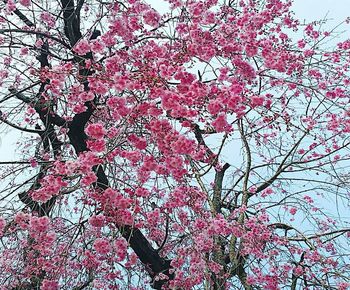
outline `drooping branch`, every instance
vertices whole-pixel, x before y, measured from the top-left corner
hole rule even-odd
[[[61,151],[62,142],[60,142],[56,134],[53,124],[58,125],[64,125],[65,121],[62,117],[52,113],[47,106],[43,96],[46,86],[51,82],[47,79],[42,81],[34,102],[31,98],[24,96],[24,94],[19,92],[15,88],[10,88],[10,92],[15,95],[19,99],[28,104],[33,104],[34,108],[38,114],[45,128],[43,131],[37,123],[36,130],[42,141],[44,152],[48,154],[51,152],[51,147],[54,156],[57,157]],[[33,200],[30,195],[31,192],[40,188],[41,186],[41,179],[45,177],[49,168],[49,164],[42,164],[38,174],[33,184],[30,189],[19,194],[19,199],[34,212],[36,212],[38,216],[48,215],[55,204],[56,196],[54,196],[45,203],[41,204]],[[40,53],[37,58],[39,60],[41,68],[49,67],[50,65],[48,60],[49,48],[47,40],[45,40],[40,50]]]
[[[146,267],[146,269],[153,280],[152,285],[155,289],[160,289],[167,282],[163,280],[155,280],[154,278],[160,273],[167,275],[170,279],[174,279],[174,274],[169,272],[171,268],[170,263],[171,261],[160,256],[157,250],[152,247],[152,246],[140,230],[128,225],[118,225],[120,233],[128,241],[130,246],[134,251],[141,261]],[[87,137],[83,129],[83,125],[85,125],[86,118],[88,115],[79,116],[79,113],[74,120],[70,123],[68,136],[72,145],[75,149],[76,153],[79,154],[88,150],[86,142]],[[93,169],[97,177],[97,180],[95,184],[95,189],[106,190],[109,186],[108,178],[101,166],[95,166]]]
[[[170,279],[174,279],[174,274],[169,272],[170,268],[170,260],[161,257],[156,249],[155,250],[139,229],[127,225],[121,226],[119,224],[119,229],[123,237],[128,241],[130,246],[134,251],[146,268],[153,281],[152,286],[156,289],[160,289],[167,282],[163,280],[155,280],[154,278],[160,273],[167,275]],[[89,101],[84,104],[87,108],[85,112],[77,114],[73,117],[72,121],[67,124],[68,130],[68,136],[71,144],[74,148],[77,155],[88,150],[87,145],[87,137],[84,131],[85,126],[90,119],[95,109],[94,101]],[[79,11],[76,11],[73,0],[61,0],[65,25],[64,29],[65,35],[73,47],[82,36],[80,30],[79,15]],[[93,169],[97,177],[97,181],[94,185],[96,189],[104,190],[109,187],[108,179],[102,167],[96,165]],[[83,68],[78,73],[83,77],[82,80],[85,92],[89,90],[87,77],[93,73],[91,70]],[[88,54],[83,57],[84,59],[92,58],[92,54]],[[96,33],[91,37],[96,37],[100,34]],[[82,60],[75,59],[76,63]]]
[[[38,114],[47,118],[51,124],[61,127],[62,127],[66,125],[66,120],[54,112],[49,112],[49,113],[45,110],[44,109],[44,105],[40,103],[37,99],[33,99],[26,96],[21,92],[20,92],[13,88],[10,88],[9,91],[20,100],[24,102],[25,103],[32,105]]]
[[[23,132],[30,133],[41,133],[44,132],[40,130],[36,130],[22,127],[15,124],[9,121],[2,117],[2,114],[0,110],[0,121],[4,123],[17,130],[19,130]]]
[[[297,149],[300,144],[307,134],[309,132],[305,132],[300,138],[289,151],[285,156],[277,169],[274,175],[271,177],[266,181],[259,186],[257,188],[254,194],[258,193],[269,187],[280,175],[285,170],[294,163],[292,162],[287,163],[287,162],[289,158]],[[253,195],[253,193],[249,194],[252,195]]]
[[[50,39],[60,44],[66,48],[70,48],[70,46],[62,40],[56,37],[46,33],[38,31],[33,30],[15,29],[0,29],[0,32],[1,34],[6,33],[15,33],[30,34],[37,35],[37,36],[45,38]]]

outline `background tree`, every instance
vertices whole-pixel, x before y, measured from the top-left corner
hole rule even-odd
[[[18,159],[1,161],[0,234],[1,238],[0,283],[4,289],[138,289],[143,288],[170,289],[345,289],[350,285],[349,260],[348,183],[350,115],[349,110],[349,83],[350,40],[343,41],[330,51],[324,44],[336,34],[332,31],[324,32],[314,24],[301,25],[290,10],[291,2],[277,0],[255,1],[194,1],[168,0],[169,12],[162,15],[146,3],[138,0],[121,1],[69,0],[46,1],[6,0],[0,4],[1,12],[1,127],[19,131]]]

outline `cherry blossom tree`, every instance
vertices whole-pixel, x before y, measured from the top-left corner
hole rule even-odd
[[[332,48],[337,31],[323,31],[319,23],[304,24],[295,19],[289,0],[168,0],[169,12],[161,13],[149,4],[140,0],[111,1],[89,0],[1,0],[0,21],[1,130],[16,130],[18,136],[16,160],[1,160],[0,213],[0,289],[7,289],[235,289],[347,289],[350,285],[349,169],[350,121],[349,90],[350,40],[341,41]]]

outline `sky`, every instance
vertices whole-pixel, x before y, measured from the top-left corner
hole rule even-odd
[[[348,17],[350,14],[349,5],[350,7],[350,0],[295,0],[293,6],[293,10],[296,14],[301,20],[305,19],[311,21],[324,18],[326,15],[329,20],[330,18],[332,24],[336,24]]]
[[[350,17],[350,0],[294,0],[293,8],[292,9],[299,20],[303,23],[303,21],[307,22],[316,21],[320,20],[327,19],[327,23],[322,26],[323,30],[330,30],[346,20],[346,18]],[[350,37],[350,25],[343,24],[336,29],[336,32],[340,33],[339,37],[334,40],[334,44],[339,40],[343,40]]]

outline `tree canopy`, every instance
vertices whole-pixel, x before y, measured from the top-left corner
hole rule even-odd
[[[336,43],[337,30],[324,31],[321,23],[301,23],[291,11],[292,2],[283,0],[167,0],[168,11],[157,11],[157,6],[140,0],[117,1],[87,0],[1,0],[0,5],[0,130],[17,132],[16,160],[0,160],[0,289],[215,289],[337,289],[346,290],[350,285],[349,164],[350,126],[350,39]]]

